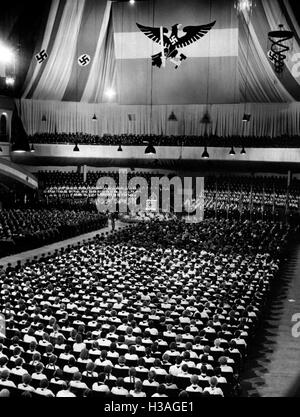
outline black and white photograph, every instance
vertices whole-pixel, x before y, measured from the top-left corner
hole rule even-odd
[[[71,398],[66,407],[83,403],[84,411],[97,410],[95,415],[201,415],[205,407],[247,401],[242,411],[258,398],[300,398],[300,0],[11,0],[1,2],[0,14],[0,409],[10,402],[32,411],[36,402],[42,410],[59,407],[59,398]]]

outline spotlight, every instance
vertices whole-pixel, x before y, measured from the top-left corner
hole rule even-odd
[[[5,79],[5,82],[7,86],[13,86],[15,83],[15,78],[11,76],[7,76]]]
[[[129,0],[129,2],[132,6],[133,5],[135,4],[135,0]]]
[[[234,6],[238,13],[247,12],[249,13],[255,5],[255,1],[253,0],[236,0],[234,4]]]
[[[75,148],[74,146],[73,152],[79,152],[80,151],[77,143],[75,143]]]
[[[251,116],[252,115],[248,114],[245,113],[242,120],[244,122],[249,122],[251,118]]]
[[[95,114],[94,114],[92,118],[92,121],[95,122],[97,121],[97,118]]]
[[[246,151],[243,145],[241,152],[240,153],[241,155],[245,155],[246,153]]]
[[[230,151],[229,154],[229,155],[234,156],[236,155],[234,154],[236,154],[233,146],[232,146]]]
[[[4,64],[8,64],[12,63],[14,55],[12,51],[9,48],[2,44],[0,44],[0,62]]]
[[[209,158],[209,154],[207,150],[207,149],[206,145],[202,154],[202,158],[204,159],[208,159]]]
[[[119,152],[122,152],[123,150],[121,145],[120,144],[117,151]]]
[[[156,154],[156,151],[152,144],[148,144],[148,145],[145,150],[145,154]]]
[[[106,90],[105,94],[108,99],[113,99],[111,98],[115,97],[116,93],[114,89],[112,88],[110,88]]]
[[[32,144],[30,150],[31,153],[34,153],[35,151],[35,149],[33,143]]]

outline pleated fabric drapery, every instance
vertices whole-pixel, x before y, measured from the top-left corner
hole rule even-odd
[[[207,133],[226,137],[234,135],[265,137],[276,137],[284,135],[294,136],[300,134],[300,103],[249,103],[245,104],[191,105],[157,105],[151,106],[81,103],[22,99],[16,102],[26,130],[29,135],[38,132],[81,132],[100,135],[107,133],[112,134],[121,134],[125,133],[140,134],[189,135],[203,135],[207,128]],[[207,126],[200,122],[208,109],[212,122]],[[245,111],[251,114],[251,120],[247,123],[241,122]],[[175,113],[177,121],[168,121],[171,112]],[[95,112],[97,117],[97,121],[91,120]],[[134,115],[135,121],[130,121],[129,115]],[[42,116],[46,116],[46,121],[42,121]]]

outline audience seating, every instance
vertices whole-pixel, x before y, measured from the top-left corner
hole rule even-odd
[[[6,367],[10,370],[8,379],[18,385],[21,378],[14,373],[14,360],[18,361],[17,373],[22,373],[22,368],[32,376],[34,369],[29,363],[32,351],[40,352],[37,361],[43,363],[45,375],[50,383],[55,371],[46,368],[49,361],[62,370],[69,359],[63,359],[60,352],[74,357],[69,365],[78,368],[80,373],[69,375],[64,371],[61,376],[68,386],[71,379],[77,387],[63,391],[63,395],[104,396],[93,391],[93,378],[83,378],[82,374],[87,364],[101,358],[103,366],[95,368],[101,385],[107,385],[109,392],[116,385],[125,386],[122,379],[129,375],[130,366],[134,366],[143,383],[143,391],[149,396],[161,391],[160,384],[166,383],[167,377],[159,376],[166,369],[174,386],[173,397],[189,387],[193,373],[198,376],[196,386],[204,389],[216,381],[219,395],[232,396],[239,392],[239,376],[247,357],[248,347],[254,336],[272,284],[276,280],[282,253],[291,237],[292,230],[289,225],[275,222],[206,219],[198,224],[186,224],[178,220],[165,223],[138,224],[106,236],[102,235],[83,244],[74,245],[15,268],[10,267],[0,273],[0,310],[6,320],[6,337],[0,337],[0,390],[6,382]],[[131,345],[135,347],[129,352],[138,352],[138,364],[133,357],[131,363],[121,357]],[[12,397],[20,395],[20,389],[9,388]],[[49,387],[55,396],[59,390],[51,383]],[[59,338],[67,347],[59,350]],[[93,347],[102,353],[91,355]],[[106,352],[110,354],[111,367]],[[34,393],[25,395],[34,397]]]

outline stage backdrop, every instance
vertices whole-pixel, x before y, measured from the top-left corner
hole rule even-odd
[[[44,0],[40,2],[29,0],[19,5],[18,18],[9,4],[3,6],[0,17],[0,34],[3,41],[15,49],[16,66],[0,67],[0,74],[4,75],[16,70],[16,88],[20,89],[22,98],[29,99],[95,103],[113,102],[118,104],[151,105],[223,104],[246,102],[261,102],[270,103],[300,101],[300,30],[289,0],[257,0],[251,14],[245,11],[237,15],[233,0],[137,0],[133,6],[126,1],[86,0]],[[277,74],[268,55],[271,45],[268,39],[268,31],[277,29],[280,22],[295,34],[293,40],[287,43],[290,49],[286,54],[283,74]],[[116,92],[107,96],[106,91]]]

